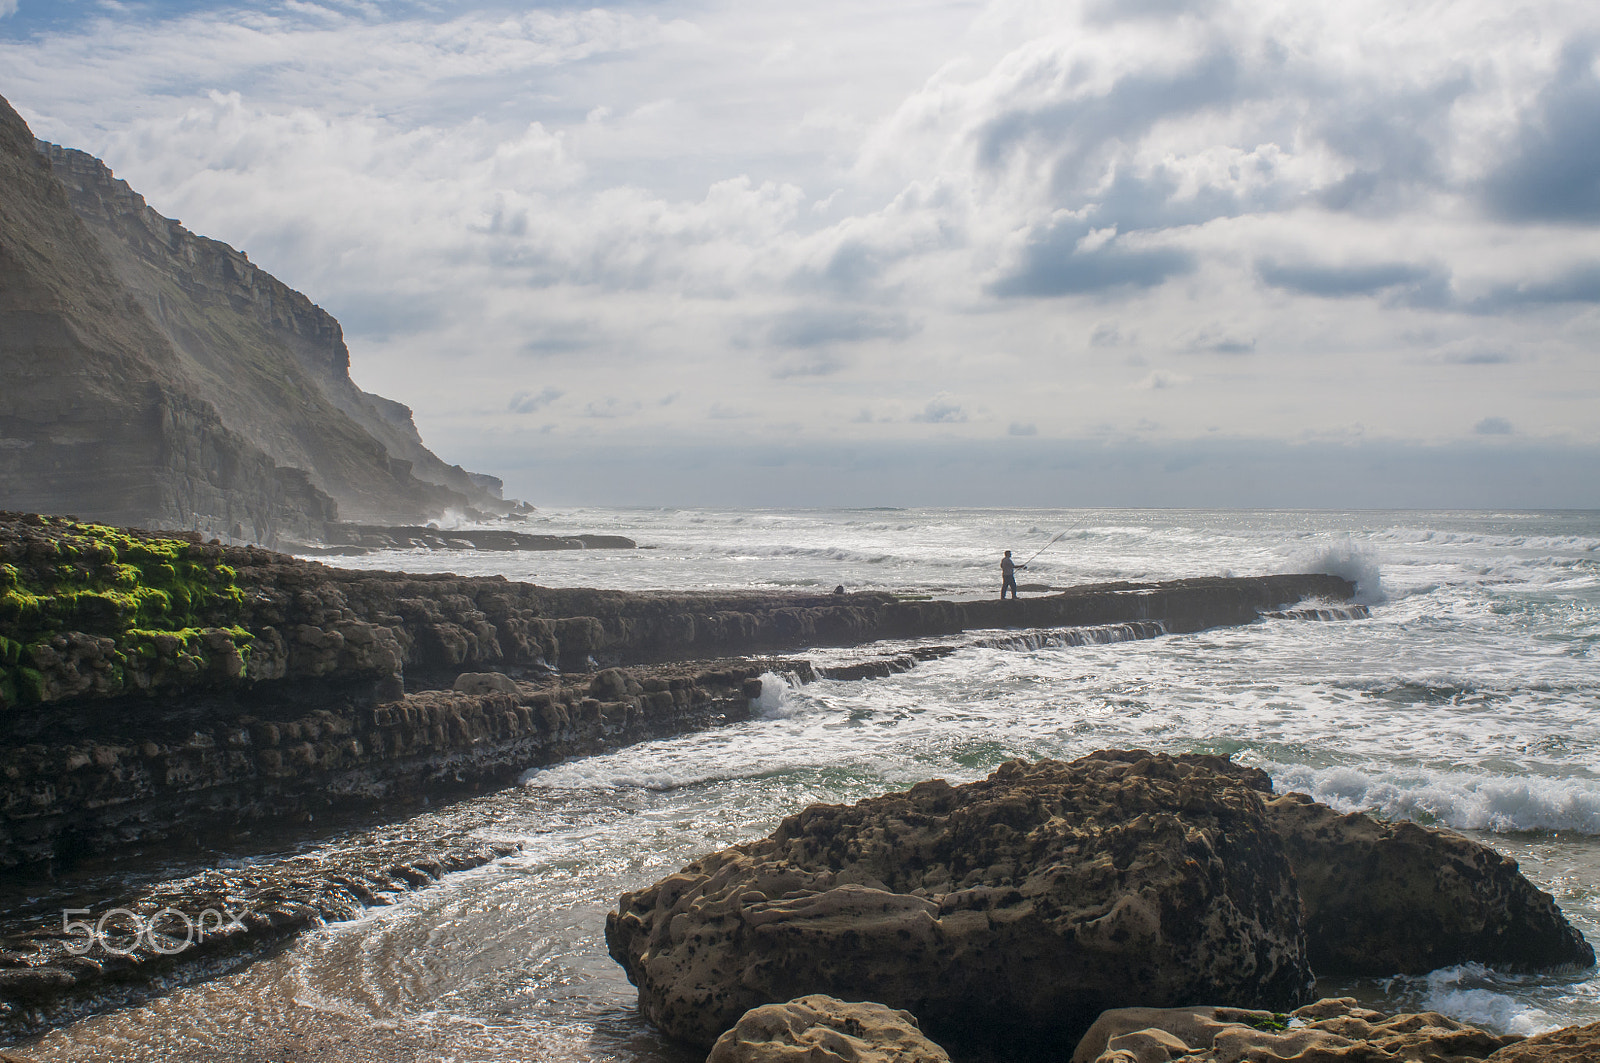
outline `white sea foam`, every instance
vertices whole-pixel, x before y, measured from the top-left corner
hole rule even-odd
[[[788,677],[769,671],[760,676],[762,687],[760,696],[751,702],[752,716],[764,719],[779,719],[792,717],[802,710],[804,704],[795,695],[795,683]]]
[[[1540,1008],[1506,993],[1497,983],[1496,974],[1479,964],[1471,963],[1434,971],[1413,981],[1419,994],[1418,1007],[1446,1015],[1465,1023],[1508,1033],[1530,1036],[1562,1025],[1561,1021]]]
[[[1303,765],[1269,765],[1277,791],[1302,791],[1340,811],[1368,811],[1387,819],[1412,819],[1456,828],[1508,832],[1538,830],[1567,831],[1600,837],[1600,781],[1435,773],[1429,772],[1404,777],[1390,774],[1373,774],[1348,766],[1313,768]]]

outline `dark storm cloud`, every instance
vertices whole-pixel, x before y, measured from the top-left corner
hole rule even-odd
[[[1560,69],[1523,118],[1513,154],[1486,179],[1483,192],[1489,209],[1502,218],[1518,221],[1600,224],[1600,82],[1593,70],[1595,51],[1593,45],[1573,46],[1567,49]]]
[[[1075,219],[1052,224],[1035,233],[1027,243],[1020,264],[989,287],[993,294],[1003,297],[1038,297],[1093,293],[1122,288],[1151,288],[1174,276],[1192,271],[1196,264],[1194,255],[1177,247],[1129,248],[1116,237],[1086,251],[1079,248],[1080,241],[1088,234],[1088,226]]]
[[[1397,290],[1410,301],[1441,301],[1449,294],[1450,271],[1437,265],[1422,265],[1404,262],[1383,262],[1355,265],[1332,265],[1309,262],[1285,263],[1265,257],[1256,262],[1257,276],[1268,286],[1325,298],[1343,298],[1376,295]]]
[[[905,314],[861,309],[813,307],[791,311],[776,318],[768,329],[768,340],[777,347],[806,348],[836,343],[854,342],[871,339],[903,339],[913,334],[914,328]]]

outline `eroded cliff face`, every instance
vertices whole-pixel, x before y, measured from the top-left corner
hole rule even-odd
[[[37,145],[68,192],[70,204],[99,243],[117,277],[130,290],[179,355],[187,374],[203,387],[226,421],[280,464],[306,470],[314,483],[337,499],[345,519],[392,521],[435,515],[449,507],[501,508],[497,481],[484,485],[458,466],[447,465],[423,445],[407,406],[360,390],[349,377],[349,354],[339,322],[309,299],[251,263],[247,255],[222,242],[199,236],[154,210],[102,162],[86,153],[42,142]]]
[[[420,521],[449,508],[503,509],[498,482],[445,464],[423,447],[405,406],[361,392],[348,378],[348,355],[338,323],[306,298],[254,267],[243,253],[193,234],[157,213],[99,162],[79,152],[39,146],[19,116],[0,98],[0,395],[0,506],[83,516],[119,524],[183,529],[264,543],[321,539],[325,524],[339,516],[389,523]]]
[[[94,514],[120,523],[207,528],[270,542],[279,534],[316,535],[335,510],[334,502],[296,471],[282,468],[224,423],[218,411],[187,384],[177,353],[115,275],[100,247],[74,213],[22,120],[0,99],[0,381],[0,504],[50,511]]]

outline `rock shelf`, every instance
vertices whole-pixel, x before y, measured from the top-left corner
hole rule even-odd
[[[906,601],[889,594],[645,593],[539,587],[498,578],[342,570],[264,550],[26,514],[0,513],[0,870],[67,864],[79,853],[200,836],[239,825],[375,802],[399,792],[444,796],[504,785],[526,768],[602,748],[745,717],[765,671],[856,678],[890,674],[949,650],[925,641],[953,636],[1101,641],[1240,624],[1304,600],[1348,601],[1354,588],[1339,577],[1315,574],[1096,585],[1022,601]],[[821,668],[780,654],[883,642],[924,639],[922,646]],[[474,687],[460,676],[498,672],[503,681]]]

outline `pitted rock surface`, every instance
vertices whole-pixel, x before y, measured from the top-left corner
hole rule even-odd
[[[1403,822],[1384,823],[1360,813],[1343,815],[1295,792],[1268,801],[1268,816],[1285,845],[1306,905],[1309,958],[1319,976],[1417,974],[1469,961],[1523,970],[1570,964],[1589,966],[1595,962],[1595,951],[1567,921],[1551,898],[1522,876],[1515,861],[1454,832]]]
[[[1119,1009],[1101,1016],[1076,1049],[1071,1063],[1162,1063],[1180,1058],[1186,1063],[1402,1063],[1463,1063],[1489,1059],[1500,1061],[1522,1038],[1516,1035],[1494,1035],[1432,1012],[1391,1016],[1361,1007],[1351,998],[1324,999],[1281,1016],[1221,1008]]]
[[[707,1059],[707,1063],[949,1063],[949,1054],[922,1034],[915,1018],[905,1011],[898,1011],[873,1002],[849,1003],[824,995],[811,995],[782,1004],[765,1005],[747,1012],[734,1027],[718,1038]]]
[[[1064,1054],[1101,1011],[1133,1001],[1170,1006],[1210,997],[1268,1009],[1292,1007],[1309,999],[1311,981],[1294,878],[1254,788],[1198,758],[1134,753],[1093,754],[1073,762],[1006,763],[985,780],[955,788],[938,780],[851,806],[815,806],[787,819],[771,837],[711,854],[649,888],[625,895],[606,923],[610,951],[639,988],[643,1014],[672,1037],[706,1047],[751,1007],[813,993],[872,1000],[910,1011],[941,1041],[983,1040]]]
[[[1537,1035],[1504,1048],[1488,1058],[1492,1063],[1592,1063],[1600,1058],[1600,1022],[1579,1026],[1569,1027]]]

